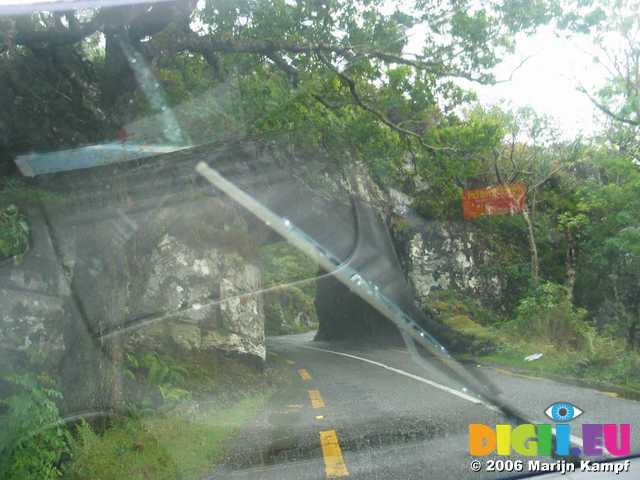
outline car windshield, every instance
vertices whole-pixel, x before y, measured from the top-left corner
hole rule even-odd
[[[21,480],[238,479],[446,479],[586,475],[603,471],[636,479],[640,465],[640,323],[640,0],[0,0],[0,478]]]

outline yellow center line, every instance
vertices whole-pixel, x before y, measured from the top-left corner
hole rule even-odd
[[[325,467],[325,473],[328,478],[334,478],[348,476],[349,474],[343,458],[337,435],[335,430],[329,430],[320,432],[320,439]]]
[[[309,381],[311,378],[309,372],[305,369],[302,368],[298,370],[298,372],[301,378],[305,381]]]
[[[600,391],[601,394],[614,398],[617,398],[619,396],[618,394],[614,392]]]
[[[325,406],[324,402],[320,394],[319,390],[309,390],[308,392],[311,403],[313,408],[316,409],[320,408],[324,408]]]

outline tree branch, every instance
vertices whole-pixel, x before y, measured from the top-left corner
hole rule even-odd
[[[172,40],[172,44],[167,47],[166,42],[148,42],[146,46],[146,54],[152,57],[168,53],[175,53],[185,49],[203,54],[206,52],[259,54],[275,60],[271,55],[284,53],[295,54],[306,54],[321,53],[326,55],[333,54],[348,58],[352,58],[357,55],[375,59],[388,63],[407,65],[419,70],[426,70],[439,73],[444,76],[464,78],[471,81],[481,83],[489,83],[488,77],[475,77],[461,70],[447,66],[441,62],[432,62],[422,58],[410,59],[399,55],[378,50],[321,43],[314,44],[285,41],[261,40],[222,39],[189,31],[175,36]]]
[[[437,147],[424,143],[424,142],[420,135],[412,131],[405,129],[390,121],[383,113],[364,102],[357,92],[355,81],[340,71],[318,50],[317,54],[321,61],[337,75],[341,81],[349,90],[356,104],[366,111],[373,115],[384,124],[401,135],[415,138],[424,147],[433,150],[437,150],[452,149],[449,147]]]
[[[585,94],[595,107],[613,119],[629,125],[636,126],[640,126],[640,120],[633,120],[622,116],[614,112],[607,107],[596,100],[584,87],[577,88],[581,93]]]
[[[276,66],[286,73],[294,87],[298,88],[297,87],[299,83],[299,74],[298,70],[287,62],[277,53],[273,52],[266,55]]]
[[[35,46],[58,46],[67,45],[79,42],[88,36],[94,33],[103,27],[101,16],[98,14],[92,18],[89,22],[84,23],[74,22],[69,22],[69,28],[64,30],[41,30],[43,31],[17,29],[13,40],[15,44],[20,44],[32,47]]]

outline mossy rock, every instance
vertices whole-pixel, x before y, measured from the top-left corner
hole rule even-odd
[[[432,293],[425,304],[425,308],[435,315],[438,320],[447,327],[448,332],[443,340],[452,352],[476,355],[488,354],[495,351],[497,344],[495,336],[489,325],[500,320],[488,310],[480,306],[477,302],[461,293],[453,290],[440,290]]]
[[[475,299],[461,292],[453,290],[438,290],[431,293],[424,306],[435,313],[439,316],[466,315],[473,321],[481,325],[491,325],[497,323],[501,323],[502,319],[494,312],[483,306]]]
[[[444,316],[439,319],[450,328],[450,349],[458,353],[478,355],[492,353],[496,348],[496,344],[494,340],[494,336],[490,329],[475,322],[467,315],[455,315],[451,316]]]

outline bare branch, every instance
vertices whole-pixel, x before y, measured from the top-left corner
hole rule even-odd
[[[547,176],[534,185],[529,187],[529,191],[534,191],[549,180],[557,173],[564,168],[568,167],[567,166],[566,164],[561,164],[547,174]]]
[[[311,94],[312,99],[313,98],[317,101],[327,109],[331,111],[337,110],[336,109],[340,107],[336,105],[333,105],[327,101],[319,95],[315,94]]]
[[[517,71],[523,67],[525,63],[533,57],[533,55],[529,55],[522,60],[510,73],[508,77],[505,79],[500,80],[496,80],[494,83],[496,84],[505,83],[509,82],[513,80],[513,77]]]

